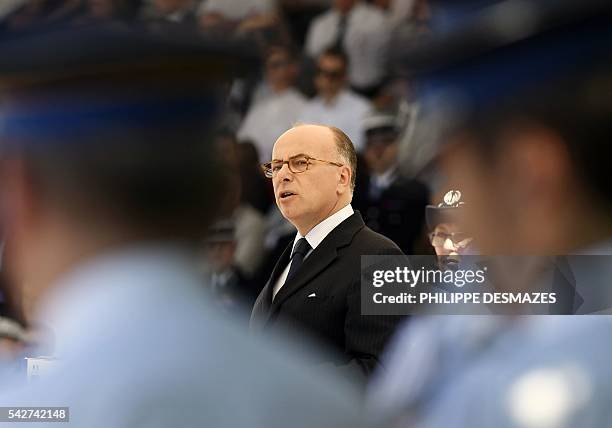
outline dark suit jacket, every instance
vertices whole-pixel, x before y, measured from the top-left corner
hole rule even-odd
[[[360,285],[360,275],[361,255],[376,254],[401,255],[401,251],[392,241],[366,227],[359,212],[355,213],[336,227],[304,261],[302,266],[289,283],[285,283],[272,303],[272,289],[289,262],[293,241],[288,246],[277,263],[269,280],[257,299],[252,312],[250,326],[252,331],[270,331],[280,327],[304,329],[316,339],[336,351],[335,355],[323,356],[315,363],[332,363],[345,366],[348,371],[361,375],[370,373],[378,365],[380,353],[402,317],[390,316],[361,316]],[[317,297],[307,297],[314,292]]]
[[[398,175],[390,186],[382,191],[378,197],[374,198],[370,193],[370,176],[362,177],[362,182],[357,186],[352,205],[362,213],[365,222],[368,227],[394,241],[405,254],[415,254],[415,245],[421,237],[425,227],[425,208],[429,201],[429,192],[427,187],[418,180],[406,178]]]

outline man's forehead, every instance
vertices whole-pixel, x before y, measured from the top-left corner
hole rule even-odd
[[[334,135],[330,129],[326,127],[318,125],[300,125],[285,132],[276,142],[273,149],[273,158],[278,159],[287,158],[299,154],[307,154],[314,157],[330,155],[334,151],[335,147]]]

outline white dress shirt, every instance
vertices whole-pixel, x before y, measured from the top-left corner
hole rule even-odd
[[[248,427],[344,427],[361,426],[355,392],[330,374],[313,372],[300,364],[301,355],[276,341],[257,341],[248,337],[244,329],[219,313],[208,301],[204,286],[195,272],[195,263],[187,252],[167,247],[138,247],[100,256],[85,263],[59,282],[45,302],[44,318],[53,329],[56,337],[57,368],[34,382],[25,383],[25,372],[21,379],[3,379],[0,388],[0,404],[14,406],[70,406],[70,427],[99,428],[211,426],[221,428]]]
[[[349,90],[343,90],[338,95],[331,103],[327,103],[322,97],[314,97],[304,108],[300,117],[300,122],[319,124],[337,127],[346,133],[353,143],[356,150],[361,152],[363,145],[363,137],[362,122],[371,109],[371,105],[367,99]]]
[[[339,225],[354,213],[353,207],[349,204],[344,207],[318,224],[309,231],[304,237],[311,247],[311,250],[306,254],[305,259],[309,256],[314,249]],[[291,260],[280,276],[273,288],[273,299],[286,281],[292,262]],[[298,231],[294,240],[292,251],[297,243],[302,237]]]
[[[379,83],[385,74],[385,65],[388,53],[388,48],[392,30],[390,18],[377,7],[361,2],[351,9],[347,18],[347,26],[343,41],[343,47],[349,58],[349,80],[352,85],[359,87],[371,86]],[[332,9],[315,18],[311,25],[307,35],[305,48],[308,55],[315,58],[334,44],[338,36],[338,32],[341,16],[337,10]]]
[[[238,131],[237,135],[240,140],[249,139],[253,141],[258,150],[261,163],[270,162],[274,144],[280,135],[292,127],[299,118],[307,102],[306,98],[298,91],[292,88],[289,88],[281,93],[269,96],[256,104],[252,105]]]

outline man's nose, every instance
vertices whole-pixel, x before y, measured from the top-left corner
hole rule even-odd
[[[290,170],[288,164],[284,164],[279,171],[278,171],[276,176],[277,180],[284,181],[291,181],[293,178],[293,174]]]

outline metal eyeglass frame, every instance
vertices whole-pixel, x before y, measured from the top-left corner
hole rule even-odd
[[[307,155],[298,155],[291,157],[285,161],[273,161],[280,163],[281,166],[279,170],[282,169],[283,165],[286,164],[291,172],[295,174],[306,172],[309,168],[311,161],[317,161],[340,167],[344,166],[344,164],[315,158]],[[302,171],[295,171],[291,166],[292,161],[299,158],[303,158],[307,160],[306,168]],[[272,169],[272,161],[261,165],[262,170],[267,178],[273,178],[276,174]]]

